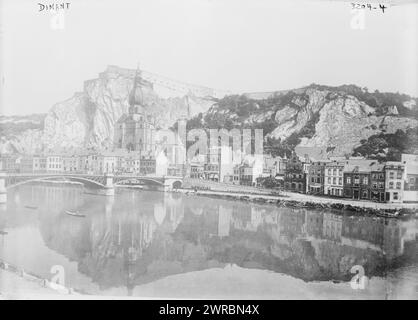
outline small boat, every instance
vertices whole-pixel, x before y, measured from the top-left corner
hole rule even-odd
[[[72,216],[79,217],[85,217],[85,215],[83,214],[78,213],[80,212],[74,212],[67,210],[66,209],[65,213]]]
[[[8,232],[0,230],[0,235],[7,235],[8,233]]]
[[[31,206],[27,205],[27,206],[24,207],[26,208],[31,209],[35,209],[39,208],[35,206]]]

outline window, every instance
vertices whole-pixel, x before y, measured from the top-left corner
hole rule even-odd
[[[367,190],[364,190],[363,193],[363,198],[368,198],[368,194]]]
[[[398,200],[398,193],[396,192],[394,193],[393,194],[393,198],[394,200]]]
[[[401,182],[396,182],[396,189],[401,189]]]
[[[328,177],[327,181],[328,179],[328,184],[331,184],[331,177]]]
[[[342,185],[342,178],[340,176],[339,181],[339,185]]]
[[[373,189],[377,189],[377,183],[373,183]]]
[[[333,177],[333,184],[336,184],[336,179],[337,178]]]
[[[379,188],[382,189],[384,188],[384,183],[383,182],[379,182]]]
[[[395,182],[391,181],[389,183],[389,188],[392,189],[393,189],[394,185],[394,183]]]
[[[331,169],[329,167],[328,171],[328,175],[331,175]]]
[[[347,177],[346,180],[346,182],[347,184],[351,184],[351,177]]]
[[[394,172],[392,171],[390,171],[389,176],[392,180],[394,177]]]
[[[368,184],[368,177],[364,177],[363,180],[363,184]]]
[[[398,170],[397,175],[397,179],[402,179],[402,172],[399,172]]]

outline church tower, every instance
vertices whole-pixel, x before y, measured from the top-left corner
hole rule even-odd
[[[133,85],[128,97],[129,106],[128,110],[128,114],[124,114],[118,121],[116,125],[115,140],[115,144],[117,148],[126,149],[129,151],[136,151],[141,153],[141,155],[150,155],[154,148],[155,131],[155,127],[152,121],[152,117],[148,112],[144,97],[144,90],[152,90],[152,84],[146,81],[142,77],[141,71],[138,66],[134,76]]]

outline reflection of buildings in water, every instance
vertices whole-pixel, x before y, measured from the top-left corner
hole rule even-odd
[[[342,217],[338,215],[335,215],[331,213],[324,213],[323,216],[323,238],[332,240],[336,241],[340,241],[341,240],[342,230]]]
[[[280,225],[280,231],[282,235],[287,235],[290,239],[296,238],[303,234],[304,227],[305,221],[305,210],[294,210],[290,209],[282,212],[279,223]]]
[[[402,225],[402,221],[394,219],[386,219],[384,228],[383,237],[383,249],[385,256],[387,260],[391,260],[397,257],[402,255],[404,252],[404,248],[405,240],[404,236],[406,232],[405,228]]]
[[[83,189],[79,187],[59,185],[55,186],[51,184],[47,185],[39,185],[30,185],[31,199],[31,203],[37,202],[41,205],[45,206],[52,209],[52,208],[56,209],[62,207],[63,204],[67,203],[71,203],[75,207],[81,204],[83,200],[82,193]]]
[[[384,223],[384,219],[347,216],[344,216],[343,219],[342,240],[342,244],[355,247],[364,249],[368,249],[378,251],[382,251],[383,241]]]
[[[218,216],[218,236],[220,237],[224,237],[229,236],[232,214],[233,211],[231,207],[227,207],[223,205],[219,205]]]
[[[252,231],[251,222],[251,207],[247,207],[235,206],[233,207],[232,220],[232,227],[235,229],[245,231]]]
[[[265,210],[259,208],[253,207],[251,209],[251,226],[253,231],[256,231],[258,228],[263,222],[263,217],[265,214]]]
[[[168,223],[169,227],[169,232],[174,232],[184,217],[184,206],[182,198],[177,198],[172,195],[174,194],[166,193],[164,196],[164,204],[163,204],[165,212],[165,223]],[[163,210],[158,208],[157,210]],[[156,210],[156,208],[153,209]]]
[[[406,242],[416,241],[417,223],[400,222],[386,226],[380,222],[385,219],[367,219],[345,217],[326,212],[311,211],[304,209],[271,208],[223,201],[217,202],[167,196],[144,195],[137,194],[138,206],[126,205],[111,198],[100,198],[101,207],[97,208],[97,204],[83,204],[87,212],[93,212],[85,219],[72,219],[65,216],[53,222],[62,224],[55,236],[44,235],[45,241],[59,242],[54,248],[59,247],[59,251],[65,254],[70,249],[78,254],[73,256],[82,266],[82,272],[87,274],[104,287],[125,285],[131,293],[134,284],[142,283],[168,275],[207,267],[209,259],[224,263],[242,261],[240,254],[265,269],[287,273],[304,279],[320,279],[325,276],[340,278],[347,275],[353,263],[368,261],[372,263],[371,274],[379,261],[381,253],[371,249],[387,246],[388,257],[403,253]],[[84,228],[77,229],[72,233],[67,230],[70,222],[74,224],[83,224]],[[221,240],[210,240],[209,234],[216,234]],[[195,214],[194,207],[200,207],[202,214]],[[307,240],[302,236],[309,236]]]
[[[159,203],[156,203],[154,206],[154,217],[158,225],[160,225],[164,222],[166,215],[166,208],[163,204]]]
[[[321,212],[305,210],[305,224],[303,229],[307,236],[317,238],[322,238],[323,232],[323,228],[324,224],[323,219],[323,213]]]
[[[15,204],[19,206],[21,205],[20,196],[18,192],[15,192],[14,195],[14,200]]]

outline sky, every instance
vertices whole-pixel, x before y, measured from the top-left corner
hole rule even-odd
[[[354,84],[374,90],[406,93],[418,97],[418,53],[417,2],[398,6],[389,6],[384,13],[378,10],[352,11],[351,1],[251,0],[63,0],[70,3],[63,20],[57,20],[51,12],[40,11],[38,3],[61,3],[60,1],[24,0],[0,0],[0,115],[19,115],[46,112],[56,103],[68,99],[76,92],[83,91],[83,81],[96,78],[109,65],[135,69],[139,61],[142,69],[186,82],[231,91],[235,93],[283,90],[301,87],[313,83],[328,85]],[[51,21],[64,21],[56,23],[51,25]]]

